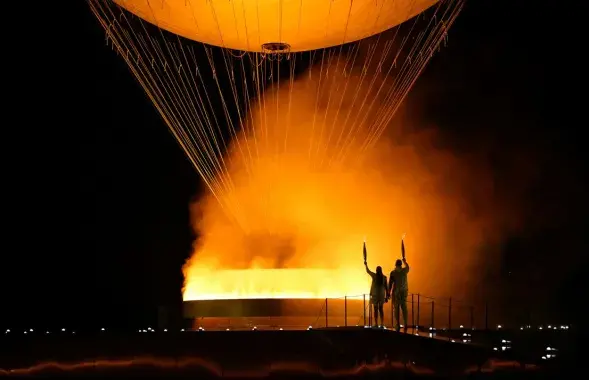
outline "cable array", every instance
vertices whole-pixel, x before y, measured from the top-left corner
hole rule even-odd
[[[465,0],[442,0],[426,11],[391,30],[358,42],[345,44],[347,29],[343,32],[341,45],[308,52],[255,53],[234,51],[223,47],[213,47],[169,33],[129,13],[110,0],[87,0],[93,13],[105,31],[106,44],[121,56],[158,111],[211,193],[229,217],[244,230],[248,230],[248,217],[235,191],[235,182],[226,159],[229,150],[239,157],[245,173],[251,178],[255,176],[259,161],[270,156],[278,162],[283,154],[293,149],[307,151],[309,170],[328,170],[334,166],[349,164],[351,155],[357,159],[374,146],[433,55],[448,38],[448,31],[464,5]],[[290,138],[293,92],[296,78],[305,74],[316,83],[315,106],[307,147],[293,146],[302,142]],[[271,195],[272,178],[268,178],[269,186],[263,191],[255,190],[261,202],[266,202]],[[286,114],[286,123],[279,133],[272,127],[279,123],[278,116]],[[325,35],[329,32],[331,11],[325,23]],[[385,2],[376,1],[374,11],[379,12]],[[245,24],[245,34],[257,27]],[[350,1],[348,21],[355,2]],[[265,96],[267,89],[273,89],[272,96]],[[279,6],[280,26],[284,16]],[[216,18],[214,1],[209,3]],[[218,27],[219,38],[223,41],[222,29]],[[276,176],[285,174],[276,169]],[[188,0],[185,7],[193,7]],[[276,120],[269,120],[274,112]],[[378,13],[373,28],[377,27]],[[289,91],[280,91],[286,85]]]

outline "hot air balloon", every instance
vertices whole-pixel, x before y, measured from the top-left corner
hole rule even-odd
[[[284,161],[297,163],[297,169],[324,173],[334,168],[349,166],[374,147],[413,85],[432,57],[447,41],[449,31],[466,0],[86,0],[105,34],[105,43],[125,62],[200,176],[208,191],[231,222],[245,233],[262,229],[251,221],[262,216],[266,219],[263,229],[271,231],[275,221],[266,208],[276,190],[277,179],[291,175],[292,170],[283,166]],[[294,105],[298,100],[315,109],[310,119],[302,119]],[[307,80],[305,93],[298,92],[297,81]],[[248,186],[248,199],[244,202],[242,190]]]

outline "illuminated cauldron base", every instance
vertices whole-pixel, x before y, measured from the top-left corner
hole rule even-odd
[[[185,320],[190,321],[190,328],[195,329],[199,328],[219,330],[271,329],[275,330],[282,329],[289,330],[306,329],[310,327],[363,326],[368,319],[368,299],[343,297],[336,299],[242,299],[218,300],[203,300],[183,301],[183,316]]]

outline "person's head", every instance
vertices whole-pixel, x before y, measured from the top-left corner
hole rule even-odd
[[[401,268],[402,266],[402,260],[398,259],[397,258],[395,265],[396,268]]]
[[[383,271],[382,273],[382,268],[381,266],[377,266],[376,269],[376,273],[380,275],[382,275]]]

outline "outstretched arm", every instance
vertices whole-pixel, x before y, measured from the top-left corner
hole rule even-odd
[[[409,272],[410,268],[408,263],[407,262],[405,258],[403,258],[403,262],[405,266],[405,271],[408,272]]]
[[[366,271],[371,277],[375,275],[375,273],[371,271],[368,267],[366,261],[365,263],[365,267]]]

